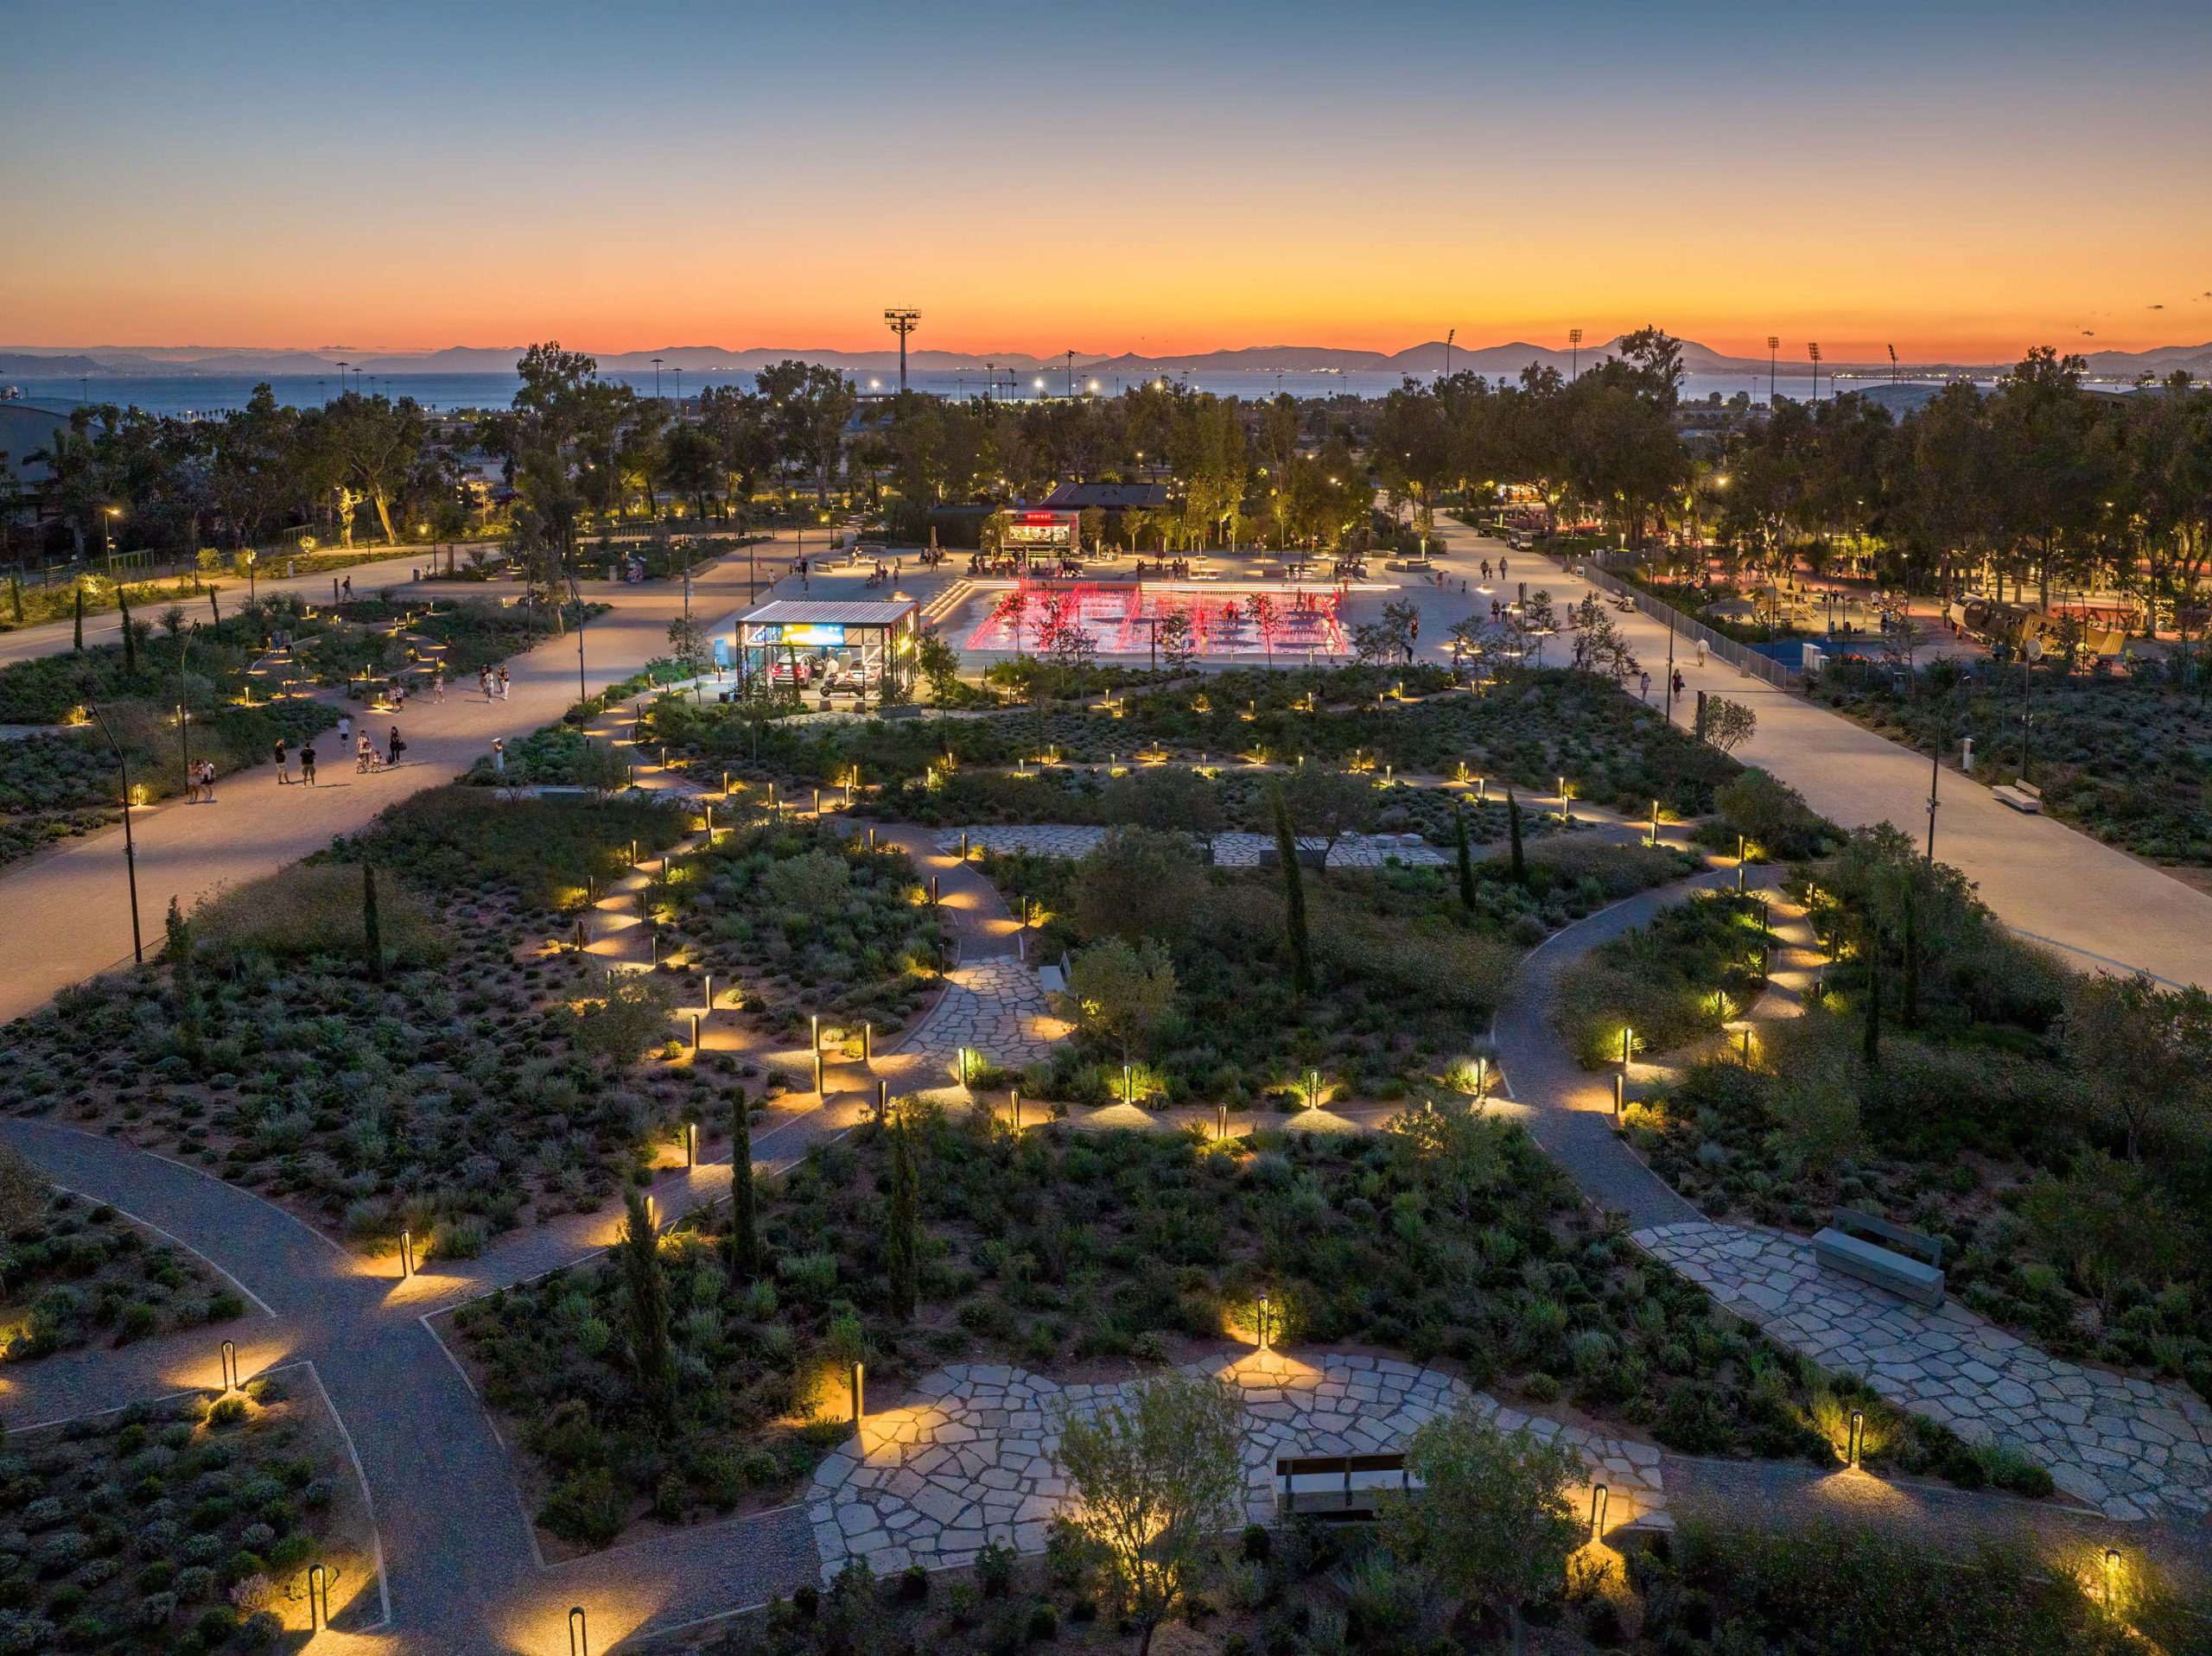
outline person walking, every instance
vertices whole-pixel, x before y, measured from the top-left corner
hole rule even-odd
[[[1671,687],[1672,694],[1675,697],[1680,697],[1685,693],[1686,682],[1681,670],[1677,668],[1673,676]]]
[[[510,698],[511,681],[507,669],[502,665],[499,669],[497,675],[497,685],[499,699],[503,702]]]
[[[1502,555],[1497,561],[1498,579],[1502,582],[1506,579],[1507,570],[1507,561]]]
[[[357,765],[357,773],[366,773],[378,767],[378,757],[368,734],[364,731],[357,737],[355,746]]]
[[[505,744],[504,738],[495,738],[493,746],[493,759],[495,775],[505,776]]]
[[[1701,669],[1707,665],[1708,644],[1706,639],[1700,638],[1696,642],[1696,653],[1698,663]]]
[[[280,785],[288,784],[290,780],[286,744],[281,735],[274,742],[272,754],[273,758],[278,771]]]
[[[1650,682],[1650,676],[1647,669],[1640,674],[1640,699],[1648,702]]]
[[[206,803],[216,803],[213,790],[215,779],[215,768],[212,761],[202,760],[200,765],[200,790]]]
[[[353,592],[350,574],[342,579],[341,588],[342,598],[344,601],[351,601],[353,595]]]
[[[398,726],[395,724],[390,729],[388,741],[388,764],[396,768],[400,762],[399,755],[404,751],[405,745],[402,738]]]
[[[444,676],[442,669],[433,674],[431,683],[432,698],[435,702],[442,702],[444,699]]]
[[[480,691],[487,703],[493,699],[493,690],[490,667],[480,668]]]
[[[316,753],[311,741],[302,745],[300,754],[302,784],[312,787],[315,783]]]
[[[341,747],[351,740],[352,734],[352,721],[349,714],[341,714],[337,724],[337,738]]]

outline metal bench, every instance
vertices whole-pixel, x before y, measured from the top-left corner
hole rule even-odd
[[[1993,794],[1999,802],[2018,811],[2026,814],[2039,814],[2042,809],[2039,788],[2023,780],[2011,785],[1999,785],[1992,789]]]
[[[1307,1514],[1332,1520],[1359,1521],[1374,1519],[1386,1491],[1407,1493],[1421,1487],[1412,1480],[1402,1454],[1277,1457],[1274,1466],[1278,1511],[1284,1516]]]
[[[1940,1307],[1945,1298],[1945,1275],[1941,1267],[1942,1241],[1855,1210],[1837,1210],[1830,1227],[1817,1233],[1812,1240],[1815,1258],[1822,1267],[1857,1278],[1929,1308]]]

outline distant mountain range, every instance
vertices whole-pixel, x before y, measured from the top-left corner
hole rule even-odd
[[[0,346],[0,377],[94,378],[152,376],[331,375],[340,361],[374,375],[497,373],[512,371],[523,348],[454,346],[422,354],[355,354],[340,346],[289,351],[204,346],[126,347],[97,346],[65,349]],[[1154,374],[1253,374],[1401,373],[1425,378],[1446,369],[1447,346],[1433,340],[1392,353],[1289,344],[1161,356],[1072,353],[1077,375],[1136,378]],[[660,368],[701,375],[751,373],[778,361],[798,358],[850,372],[880,374],[898,369],[896,350],[845,352],[797,346],[734,350],[715,346],[671,346],[599,357],[601,371],[637,376]],[[2127,379],[2146,371],[2162,376],[2179,369],[2212,379],[2212,343],[2087,353],[2088,371],[2098,378]],[[998,371],[1029,375],[1068,371],[1069,355],[1045,358],[1016,350],[975,354],[921,348],[908,353],[912,370],[933,373]],[[1496,377],[1516,375],[1533,363],[1569,371],[1577,353],[1523,341],[1448,349],[1450,368]],[[1768,358],[1728,356],[1692,341],[1682,342],[1683,365],[1691,374],[1755,377],[1769,371]],[[2010,364],[1925,362],[1904,365],[1903,372],[1922,378],[1988,374]],[[1887,378],[1891,364],[1826,362],[1824,372]],[[1618,354],[1618,339],[1589,346],[1578,354],[1583,366]],[[1781,365],[1784,376],[1802,379],[1807,365],[1800,355]]]

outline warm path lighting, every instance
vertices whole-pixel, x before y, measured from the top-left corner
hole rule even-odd
[[[1594,1484],[1592,1492],[1590,1533],[1592,1541],[1599,1539],[1603,1536],[1609,1499],[1608,1485],[1601,1482]]]
[[[226,1338],[220,1342],[219,1355],[222,1390],[226,1393],[237,1391],[239,1386],[237,1347],[232,1340]]]
[[[851,1366],[849,1376],[850,1404],[852,1423],[856,1431],[861,1427],[865,1414],[864,1384],[864,1362],[856,1360]]]
[[[311,1632],[326,1630],[329,1626],[328,1575],[324,1564],[318,1562],[310,1566],[308,1575],[308,1604]]]
[[[1264,1350],[1268,1348],[1268,1325],[1270,1304],[1269,1297],[1264,1293],[1259,1296],[1256,1304],[1257,1342],[1260,1349]]]
[[[569,1656],[589,1656],[588,1635],[588,1621],[585,1610],[580,1605],[570,1608],[568,1619],[569,1643]]]
[[[398,1253],[403,1278],[410,1278],[416,1274],[417,1269],[411,1229],[404,1228],[400,1233],[398,1241]]]
[[[1850,1414],[1846,1450],[1847,1465],[1854,1470],[1860,1468],[1864,1447],[1865,1415],[1863,1410],[1853,1409]]]

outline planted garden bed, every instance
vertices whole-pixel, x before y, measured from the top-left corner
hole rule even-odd
[[[675,1379],[658,1430],[632,1358],[635,1276],[612,1257],[488,1297],[456,1314],[465,1348],[537,1465],[539,1523],[572,1544],[603,1545],[634,1523],[690,1521],[784,1497],[843,1431],[849,1362],[866,1361],[872,1396],[884,1400],[947,1361],[1000,1357],[1046,1373],[1077,1363],[1093,1379],[1120,1363],[1182,1361],[1250,1339],[1257,1296],[1269,1294],[1271,1337],[1294,1346],[1373,1345],[1455,1366],[1472,1384],[1544,1405],[1561,1399],[1690,1452],[1831,1456],[1849,1405],[1868,1408],[1893,1466],[1929,1466],[1959,1447],[1942,1431],[1897,1417],[1853,1388],[1847,1400],[1691,1286],[1597,1227],[1567,1182],[1514,1125],[1463,1112],[1411,1112],[1376,1135],[1263,1134],[1221,1145],[1184,1135],[1038,1129],[1017,1136],[988,1119],[912,1112],[919,1227],[918,1309],[911,1321],[895,1316],[886,1275],[892,1134],[870,1126],[760,1184],[762,1273],[747,1281],[728,1254],[726,1207],[688,1215],[657,1249]]]
[[[0,1652],[174,1653],[175,1656],[259,1647],[308,1626],[308,1570],[324,1565],[335,1628],[359,1628],[380,1615],[376,1578],[358,1492],[340,1476],[337,1438],[303,1371],[290,1370],[251,1380],[243,1392],[219,1397],[195,1393],[10,1437],[0,1458]]]
[[[194,1255],[139,1230],[111,1207],[51,1188],[14,1153],[0,1151],[0,1359],[11,1365],[87,1344],[117,1345],[187,1327],[227,1320],[245,1313],[245,1299]]]

